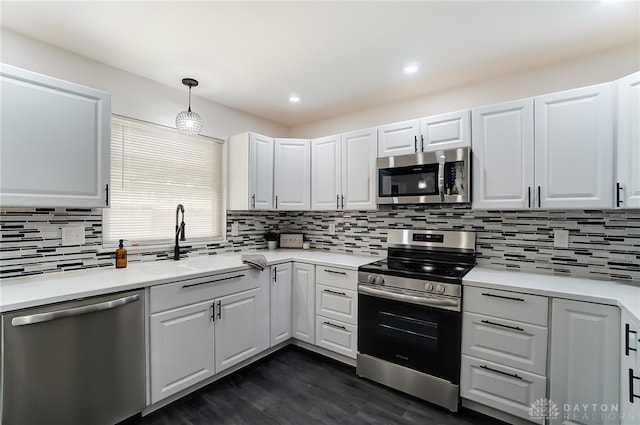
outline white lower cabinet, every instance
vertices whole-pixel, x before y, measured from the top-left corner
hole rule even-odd
[[[621,409],[621,424],[640,424],[640,322],[633,317],[628,311],[623,310],[621,319],[621,385],[620,389]]]
[[[292,263],[287,263],[271,266],[270,291],[270,346],[272,347],[291,338],[292,332]]]
[[[357,355],[357,271],[325,266],[317,266],[316,271],[315,300],[315,341],[316,345],[354,359]]]
[[[550,420],[550,424],[620,424],[620,417],[617,413],[611,414],[613,409],[619,409],[620,396],[620,308],[613,306],[562,299],[553,299],[552,311],[550,358],[550,392],[549,397],[559,408],[561,413],[558,418]]]
[[[151,362],[151,402],[155,403],[163,398],[186,388],[214,374],[214,324],[211,319],[213,308],[212,300],[171,310],[151,316],[150,322]]]
[[[302,263],[293,263],[292,290],[292,337],[310,344],[315,344],[315,265]]]
[[[532,416],[529,411],[533,404],[546,397],[547,382],[548,298],[530,294],[468,286],[464,286],[463,302],[462,350],[460,392],[464,404],[465,399],[518,418],[537,423],[543,423],[543,419]],[[499,417],[500,419],[514,422],[511,418]]]
[[[149,300],[150,318],[149,322],[150,348],[149,356],[151,399],[152,404],[179,392],[267,349],[269,345],[269,323],[265,318],[269,314],[268,273],[251,270],[239,271],[183,280],[150,288]]]

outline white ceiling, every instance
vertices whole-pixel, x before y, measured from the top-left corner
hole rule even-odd
[[[495,1],[413,1],[254,2],[116,1],[1,1],[1,23],[3,27],[178,89],[187,89],[180,83],[183,77],[196,78],[200,83],[193,94],[287,126],[294,126],[432,92],[626,44],[640,41],[640,1]],[[404,75],[403,68],[409,62],[420,66],[416,74]],[[294,93],[301,97],[301,103],[290,104],[287,97]]]

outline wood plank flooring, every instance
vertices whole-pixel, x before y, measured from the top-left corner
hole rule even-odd
[[[297,347],[287,347],[261,361],[220,380],[139,420],[140,425],[300,425],[367,424],[412,425],[495,425],[503,423],[467,410],[455,414],[439,407],[356,376],[354,368]]]

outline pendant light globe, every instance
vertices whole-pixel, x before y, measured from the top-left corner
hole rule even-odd
[[[189,87],[189,101],[188,110],[180,112],[176,117],[176,127],[179,132],[186,134],[199,134],[203,127],[203,121],[199,114],[191,111],[190,102],[191,104],[191,88],[199,85],[197,80],[190,78],[185,78],[181,81],[184,85]]]

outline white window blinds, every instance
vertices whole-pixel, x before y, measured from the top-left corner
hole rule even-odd
[[[110,206],[103,213],[103,244],[115,243],[119,239],[127,239],[130,243],[147,244],[156,244],[175,240],[176,206],[180,204],[184,205],[187,241],[221,239],[226,219],[224,209],[223,142],[206,137],[184,135],[174,130],[118,116],[112,116]]]

